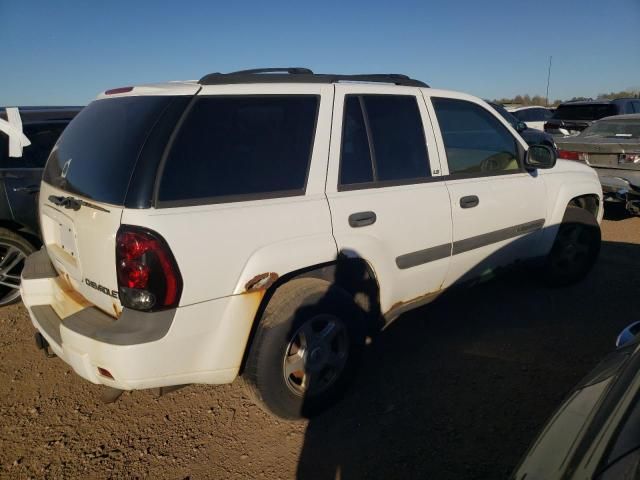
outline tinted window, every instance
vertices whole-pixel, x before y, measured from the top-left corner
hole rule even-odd
[[[160,202],[201,203],[205,198],[212,202],[235,201],[274,195],[280,196],[304,193],[312,148],[318,107],[318,96],[227,96],[205,97],[198,100],[189,113],[173,145],[164,170],[158,198]]]
[[[635,113],[634,110],[632,103],[633,102],[626,102],[624,108],[624,113],[627,114]]]
[[[428,178],[430,174],[427,149],[422,122],[416,98],[412,96],[390,95],[346,96],[341,156],[340,185],[350,185],[371,182],[393,182]]]
[[[528,121],[528,117],[527,110],[518,110],[520,111],[515,111],[511,112],[518,120],[523,121]]]
[[[51,153],[44,174],[44,180],[53,186],[102,202],[119,205],[123,204],[131,176],[139,154],[147,136],[164,109],[173,98],[165,96],[141,96],[98,100],[93,102],[79,113],[64,131],[58,143]]]
[[[370,153],[368,138],[361,106],[361,98],[356,96],[348,96],[345,102],[344,121],[341,154],[340,177],[340,184],[344,185],[371,182],[374,180],[372,163]]]
[[[530,114],[533,122],[534,121],[544,121],[546,118],[545,114],[545,110],[540,108],[535,108],[537,109],[530,109]]]
[[[30,140],[31,144],[23,149],[22,157],[8,157],[8,137],[3,133],[0,134],[0,168],[43,168],[53,146],[66,126],[66,123],[59,124],[28,124],[23,126],[23,131],[26,136]]]
[[[634,101],[633,103],[634,105],[635,113],[640,113],[640,101]]]
[[[520,167],[518,161],[519,153],[515,139],[504,126],[490,113],[478,105],[467,101],[441,98],[432,98],[433,103],[445,146],[450,174],[484,174],[510,172],[518,171]]]
[[[584,104],[580,105],[568,104],[558,106],[552,118],[564,120],[595,120],[609,116],[615,115],[618,113],[615,105],[609,104]]]

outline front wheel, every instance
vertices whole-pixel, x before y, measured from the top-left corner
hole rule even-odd
[[[267,306],[250,350],[244,375],[249,391],[260,406],[269,412],[283,418],[294,419],[312,416],[329,407],[341,397],[353,376],[364,342],[364,313],[346,291],[323,280],[306,278],[291,281],[277,290]]]
[[[600,251],[601,239],[601,231],[596,219],[590,212],[578,207],[569,206],[566,211],[551,250],[545,262],[544,274],[547,282],[553,286],[563,286],[575,283],[584,278],[594,265]]]

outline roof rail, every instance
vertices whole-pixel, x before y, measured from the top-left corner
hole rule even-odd
[[[198,83],[204,85],[242,84],[261,83],[328,83],[351,82],[386,83],[405,86],[422,87],[429,87],[426,83],[401,74],[353,74],[349,75],[335,74],[316,74],[310,69],[298,67],[287,67],[283,68],[264,68],[238,71],[227,73],[210,73],[201,78]]]

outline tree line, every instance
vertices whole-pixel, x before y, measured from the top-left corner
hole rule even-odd
[[[597,98],[581,97],[575,97],[563,100],[560,98],[548,103],[549,106],[556,106],[563,102],[570,101],[605,99],[612,99],[626,97],[635,97],[640,98],[640,88],[630,88],[622,91],[597,94]],[[524,94],[526,95],[517,95],[512,98],[505,98],[495,99],[494,102],[502,104],[535,105],[539,105],[543,106],[547,105],[547,99],[545,96]]]

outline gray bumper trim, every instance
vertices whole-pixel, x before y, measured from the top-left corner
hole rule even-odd
[[[125,308],[117,320],[94,307],[88,307],[66,318],[62,321],[50,305],[33,306],[31,310],[38,324],[47,335],[58,344],[62,344],[60,326],[63,322],[65,327],[83,336],[112,345],[133,345],[151,342],[158,340],[165,336],[169,330],[176,312],[175,309],[158,312],[140,312]]]
[[[48,305],[33,306],[31,310],[41,328],[57,345],[61,345],[61,340],[60,327],[61,321],[59,317],[52,307]]]
[[[25,260],[25,264],[21,274],[23,279],[28,280],[32,280],[48,278],[54,278],[58,275],[51,262],[45,248],[33,253]]]

